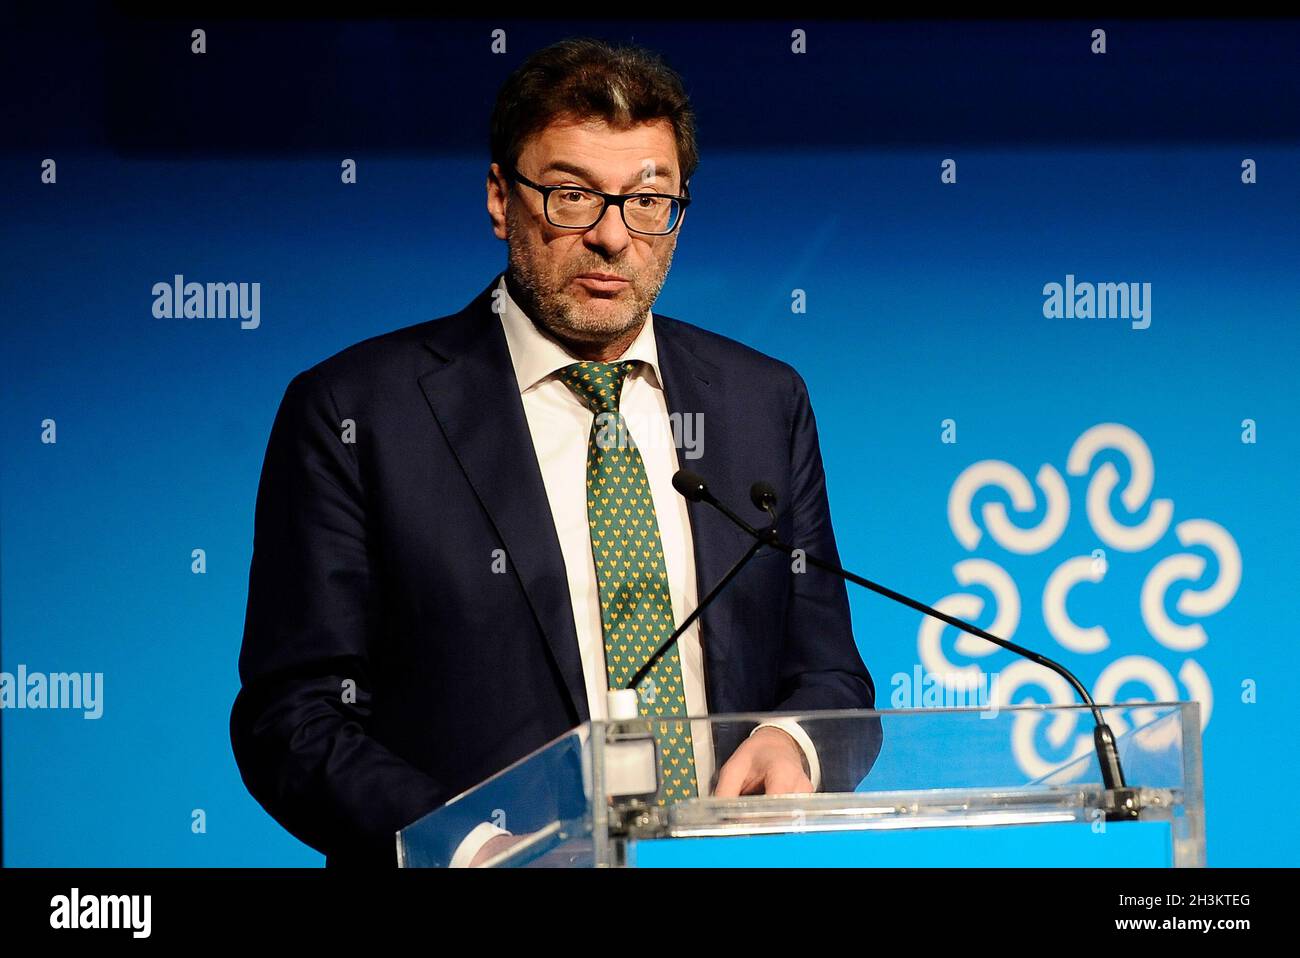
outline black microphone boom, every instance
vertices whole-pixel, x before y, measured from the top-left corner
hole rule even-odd
[[[759,530],[750,525],[713,496],[703,478],[687,470],[679,470],[673,477],[673,487],[689,501],[707,503],[756,540],[757,545],[767,545],[791,555],[797,551],[807,564],[821,569],[1008,650],[1061,675],[1076,691],[1091,711],[1095,723],[1094,742],[1105,786],[1112,795],[1112,806],[1106,816],[1112,820],[1137,817],[1136,796],[1125,781],[1113,733],[1083,683],[1063,665],[1040,654],[994,635],[968,622],[948,614],[812,555],[779,539],[775,519],[776,490],[766,482],[756,482],[751,489],[751,499],[757,508],[767,512],[772,521],[770,529]]]
[[[638,670],[632,675],[625,688],[635,688],[654,665],[739,573],[765,543],[756,532],[754,543],[723,577],[699,602],[694,609],[676,628],[669,636],[662,640]],[[674,488],[689,501],[700,501],[692,496],[697,493],[706,494],[707,490],[703,480],[687,470],[679,470],[673,477]],[[775,534],[775,511],[769,510],[773,524],[771,532]],[[695,488],[690,485],[692,479],[699,481]],[[775,502],[775,491],[772,495],[773,507]]]

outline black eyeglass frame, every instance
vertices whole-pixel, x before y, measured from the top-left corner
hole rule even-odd
[[[525,177],[516,168],[504,173],[507,179],[526,185],[542,194],[544,214],[549,224],[559,229],[591,229],[601,221],[610,205],[617,206],[627,230],[643,235],[660,236],[670,235],[680,228],[691,200],[688,184],[684,186],[685,193],[681,195],[647,192],[623,194],[611,194],[591,188],[568,185],[550,186],[539,184]],[[561,190],[576,190],[600,196],[604,203],[591,225],[580,227],[558,224],[551,219],[549,209],[549,198],[552,193]],[[624,205],[628,199],[647,196],[657,197],[675,201],[679,204],[679,215],[671,228],[663,232],[649,232],[632,227],[627,221]]]

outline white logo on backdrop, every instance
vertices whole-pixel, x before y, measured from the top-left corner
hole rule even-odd
[[[1155,484],[1154,458],[1141,436],[1125,425],[1105,422],[1080,434],[1066,457],[1065,472],[1074,477],[1089,477],[1084,507],[1091,530],[1104,547],[1123,553],[1144,553],[1163,538],[1174,520],[1173,500],[1151,497]],[[1039,467],[1033,485],[1020,470],[1001,460],[984,460],[967,467],[955,480],[948,498],[948,520],[955,538],[966,550],[974,552],[986,535],[1002,548],[1017,555],[1039,555],[1053,548],[1067,528],[1072,507],[1064,478],[1051,463]],[[1097,703],[1116,702],[1121,689],[1144,685],[1150,697],[1126,696],[1124,703],[1195,699],[1201,703],[1203,729],[1213,710],[1213,692],[1208,676],[1192,655],[1210,640],[1201,622],[1177,623],[1166,612],[1165,595],[1180,583],[1200,581],[1207,566],[1201,554],[1189,551],[1161,557],[1146,574],[1137,602],[1148,635],[1168,650],[1186,654],[1175,678],[1165,666],[1147,655],[1125,654],[1107,663],[1090,688]],[[1048,575],[1040,600],[1044,627],[1063,648],[1082,655],[1102,654],[1112,648],[1112,638],[1104,624],[1075,623],[1066,609],[1071,591],[1085,582],[1104,588],[1107,566],[1105,548],[1063,559]],[[1184,588],[1174,606],[1182,616],[1195,620],[1213,615],[1229,605],[1241,582],[1242,562],[1235,540],[1223,527],[1207,519],[1192,518],[1172,526],[1183,549],[1201,546],[1214,555],[1218,569],[1216,580],[1203,589]],[[1039,713],[1018,713],[1013,731],[1015,759],[1028,776],[1039,777],[1093,751],[1091,725],[1080,728],[1074,711],[1053,719],[1043,737],[1056,754],[1049,758],[1038,751]],[[1021,592],[1011,575],[988,558],[967,558],[954,565],[954,577],[961,586],[980,585],[991,591],[996,603],[993,623],[984,628],[1001,638],[1013,639],[1022,615]],[[918,630],[918,653],[923,667],[954,690],[970,691],[988,680],[978,662],[951,662],[941,641],[947,625],[927,617]],[[1019,659],[999,672],[991,707],[1010,705],[1020,689],[1029,686],[1044,692],[1048,704],[1073,704],[1078,698],[1063,677],[1030,662]],[[977,492],[991,485],[1004,491],[1015,513],[1033,513],[1044,502],[1044,518],[1032,529],[1013,524],[1003,501],[984,502],[978,523],[971,509]],[[984,599],[976,593],[958,592],[941,598],[934,607],[973,622],[984,613]],[[1109,461],[1092,466],[1103,450],[1118,450],[1128,462],[1130,477],[1118,497],[1128,515],[1117,518],[1110,506],[1121,479],[1120,471]],[[993,644],[961,632],[951,647],[956,657],[976,660],[999,651]],[[1147,736],[1143,744],[1164,748],[1177,729],[1167,724],[1167,732]],[[1130,730],[1122,712],[1105,716],[1118,736]],[[1135,725],[1155,717],[1156,710],[1128,710]],[[1022,703],[1040,701],[1032,694],[1020,697]]]

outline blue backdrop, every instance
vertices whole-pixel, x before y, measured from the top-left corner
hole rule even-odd
[[[208,43],[244,43],[244,67],[220,60],[208,80],[171,81],[111,52],[92,30],[43,66],[52,85],[3,154],[3,480],[0,486],[0,670],[103,672],[103,713],[5,709],[1,731],[5,865],[315,864],[322,858],[284,832],[243,790],[227,738],[246,594],[256,479],[275,407],[293,374],[358,339],[460,309],[505,262],[484,215],[485,118],[499,80],[537,45],[582,31],[656,46],[685,74],[700,111],[703,161],[659,311],[717,330],[792,363],[807,380],[818,419],[840,549],[847,565],[927,601],[970,595],[986,628],[1016,600],[1015,641],[1057,656],[1112,699],[1199,698],[1207,715],[1204,739],[1210,865],[1295,865],[1298,846],[1286,796],[1300,785],[1287,728],[1296,688],[1288,617],[1297,569],[1295,392],[1300,138],[1295,134],[1296,80],[1280,81],[1278,25],[1107,25],[1113,53],[1089,54],[1091,24],[810,25],[807,60],[789,53],[791,24],[521,25],[505,56],[488,55],[488,25],[304,27],[307,43],[328,33],[330,55],[304,80],[309,53],[289,50],[276,68],[250,58],[267,31],[247,24],[214,25]],[[1007,652],[971,657],[948,630],[928,651],[915,613],[855,592],[852,606],[860,649],[888,706],[894,675],[975,664],[995,673],[1015,661]],[[260,282],[260,326],[242,330],[237,319],[156,319],[151,287],[178,274],[199,282]],[[1150,320],[1045,317],[1045,285],[1073,281],[1149,284]],[[130,37],[125,53],[177,43],[168,69],[188,70],[189,24],[112,22],[105,36]],[[337,94],[338,117],[267,84],[268,106],[219,81],[283,69],[286,81]],[[425,94],[459,73],[471,77],[457,103],[474,127],[413,106],[402,77],[421,75]],[[228,107],[205,124],[190,113],[162,127],[179,82]],[[1042,603],[1049,578],[1075,556],[1092,562],[1062,604]],[[774,105],[758,126],[745,70]],[[33,69],[49,30],[24,24]],[[340,183],[342,159],[358,161],[356,185]],[[1013,696],[1048,701],[1047,689],[1025,684]],[[44,158],[57,160],[57,183],[40,182]],[[1259,182],[1243,184],[1243,160],[1255,161]],[[192,572],[193,549],[205,550],[206,573]],[[943,160],[956,161],[956,183],[943,183]],[[1012,501],[1021,476],[1030,500]]]

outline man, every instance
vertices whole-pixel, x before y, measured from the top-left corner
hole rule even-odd
[[[508,243],[508,268],[459,313],[360,342],[292,379],[276,416],[259,489],[239,694],[232,712],[232,742],[247,787],[278,821],[334,864],[393,864],[395,831],[583,721],[605,717],[605,695],[640,665],[750,545],[741,531],[672,490],[672,474],[683,465],[707,477],[715,495],[739,503],[755,479],[769,480],[778,492],[782,538],[837,561],[816,430],[804,383],[792,368],[735,342],[650,311],[667,275],[689,199],[687,183],[698,162],[690,107],[678,76],[646,52],[577,39],[550,46],[521,65],[502,87],[493,115],[486,204],[495,235]],[[818,573],[792,574],[789,558],[764,549],[637,685],[641,715],[669,716],[872,707],[875,688],[854,644],[843,582]],[[823,768],[812,730],[775,718],[736,743],[701,740],[661,763],[661,803],[695,796],[852,789],[875,755]],[[447,846],[448,864],[478,864],[516,839],[483,822]],[[675,722],[658,722],[655,736],[666,756]]]

